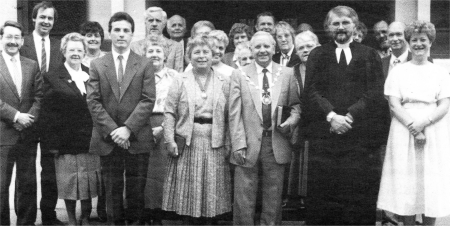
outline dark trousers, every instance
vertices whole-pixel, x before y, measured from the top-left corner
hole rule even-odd
[[[14,204],[17,217],[17,225],[34,225],[36,220],[37,208],[37,200],[36,163],[37,144],[35,142],[26,144],[19,140],[16,145],[8,146],[0,146],[0,186],[1,190],[0,205],[1,216],[0,221],[0,225],[10,225],[9,187],[11,182],[12,172],[14,164],[16,162],[16,174],[15,189]]]
[[[42,215],[42,221],[45,225],[45,222],[50,222],[56,219],[56,213],[55,209],[57,204],[58,197],[55,167],[54,154],[50,153],[49,150],[43,149],[41,147],[41,165],[42,169],[41,174],[41,193],[42,197],[40,203],[40,207]]]
[[[376,205],[380,179],[380,168],[379,155],[375,151],[361,145],[357,139],[348,139],[344,140],[332,139],[318,139],[310,139],[311,149],[309,153],[308,180],[307,214],[306,225],[372,225],[376,222]]]
[[[259,180],[258,175],[259,170],[262,170],[262,209],[260,223],[262,225],[281,225],[281,207],[283,183],[285,164],[278,164],[275,159],[272,147],[272,137],[263,137],[261,145],[261,151],[257,163],[252,167],[248,168],[240,166],[235,167],[234,189],[233,223],[235,225],[255,225],[254,219],[258,185]]]
[[[145,187],[149,156],[148,153],[140,154],[131,154],[126,150],[116,147],[109,155],[101,156],[101,163],[103,174],[104,172],[103,178],[105,182],[107,216],[109,224],[124,225],[126,220],[134,222],[144,222],[144,199],[144,191]],[[124,213],[124,206],[123,197],[124,187],[125,189],[125,198],[127,202],[127,214]],[[126,182],[124,180],[124,173]]]

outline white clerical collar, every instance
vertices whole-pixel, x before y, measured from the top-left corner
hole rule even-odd
[[[258,63],[254,62],[256,66],[256,67],[257,74],[264,73],[261,71],[265,68],[261,66]],[[268,71],[268,72],[272,74],[272,60],[267,67],[265,67]]]

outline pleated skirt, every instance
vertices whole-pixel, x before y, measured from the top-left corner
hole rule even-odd
[[[58,192],[58,199],[79,200],[83,200],[96,197],[101,191],[100,187],[101,181],[100,162],[100,158],[98,155],[87,153],[74,155],[66,154],[55,157],[55,167]]]
[[[176,158],[170,158],[168,161],[167,175],[164,184],[163,205],[163,209],[169,211],[174,211],[180,215],[185,215],[195,217],[213,217],[231,211],[231,187],[229,166],[225,158],[225,147],[214,149],[211,146],[211,124],[196,124],[194,126],[193,136],[190,146],[187,146],[181,155]]]

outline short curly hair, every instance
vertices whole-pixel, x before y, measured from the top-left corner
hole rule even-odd
[[[98,22],[94,21],[87,21],[80,25],[80,34],[84,36],[88,33],[92,33],[94,34],[99,33],[99,34],[101,38],[101,42],[103,42],[104,38],[104,31],[102,27]]]
[[[77,41],[82,43],[83,44],[83,48],[86,52],[86,45],[84,39],[84,37],[80,34],[76,32],[73,32],[66,35],[61,39],[61,43],[60,50],[63,55],[65,54],[67,47],[68,42],[71,41],[77,42]]]
[[[198,46],[205,46],[209,47],[211,51],[213,50],[214,46],[213,41],[212,43],[209,39],[202,36],[195,36],[197,37],[190,38],[187,44],[186,53],[189,60],[191,60],[191,55],[194,48]]]
[[[409,43],[413,34],[419,34],[423,33],[427,35],[431,43],[436,39],[436,31],[435,26],[433,23],[425,21],[419,20],[417,20],[406,26],[405,31],[405,38]]]
[[[225,47],[228,46],[229,42],[229,40],[226,34],[221,30],[213,30],[208,34],[208,38],[211,39],[216,40],[224,44]]]
[[[229,40],[233,40],[235,35],[238,34],[245,33],[247,36],[248,40],[251,40],[251,38],[253,34],[252,29],[247,25],[243,23],[234,23],[230,30],[229,35]],[[231,47],[235,47],[233,41],[230,42]]]

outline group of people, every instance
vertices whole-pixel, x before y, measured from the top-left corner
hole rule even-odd
[[[299,197],[306,206],[306,224],[317,225],[374,224],[377,219],[376,208],[385,211],[387,220],[415,225],[415,215],[422,214],[424,225],[433,225],[436,218],[450,214],[450,140],[450,119],[447,115],[450,103],[450,74],[429,59],[429,50],[436,37],[435,25],[424,21],[415,21],[408,25],[396,21],[387,26],[380,46],[372,48],[358,42],[368,34],[353,8],[339,5],[329,11],[323,23],[331,41],[321,45],[310,25],[302,24],[297,33],[289,23],[277,21],[271,13],[261,13],[256,17],[255,34],[250,26],[240,23],[233,24],[228,36],[209,21],[198,21],[192,26],[190,39],[184,39],[186,20],[177,14],[167,20],[167,14],[159,6],[145,9],[146,38],[132,43],[135,25],[133,18],[125,12],[116,12],[109,20],[108,31],[112,44],[111,53],[100,50],[105,34],[99,23],[90,21],[83,23],[79,32],[68,33],[60,40],[48,37],[59,14],[52,4],[45,1],[35,5],[32,14],[35,31],[25,37],[22,25],[13,21],[5,21],[0,29],[3,50],[0,55],[0,149],[1,225],[10,225],[9,190],[14,163],[17,167],[14,205],[18,225],[35,225],[37,210],[36,154],[38,142],[41,148],[42,224],[47,225],[62,225],[55,212],[57,198],[64,199],[70,225],[89,225],[93,198],[98,196],[97,214],[100,220],[112,225],[160,225],[168,210],[182,216],[183,224],[218,224],[218,217],[232,211],[234,225],[281,225],[282,207],[290,197]],[[81,202],[81,217],[76,217],[76,200]],[[164,37],[162,31],[166,26],[171,39]],[[384,59],[378,49],[390,50]],[[254,214],[261,204],[261,215]]]

